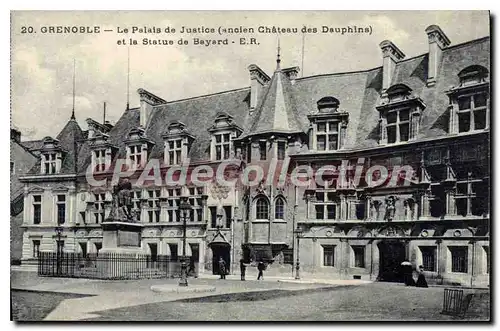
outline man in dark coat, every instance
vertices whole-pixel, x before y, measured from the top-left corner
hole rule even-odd
[[[259,261],[258,266],[257,265],[258,271],[259,271],[257,280],[261,280],[260,279],[264,280],[263,276],[263,272],[265,269],[265,264],[261,261]]]
[[[241,280],[244,281],[245,281],[245,278],[246,266],[243,259],[240,259],[240,264]]]
[[[221,257],[220,256],[219,263],[219,269],[220,279],[226,279],[226,264],[223,258]]]

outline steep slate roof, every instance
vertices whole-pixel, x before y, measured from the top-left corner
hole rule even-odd
[[[268,86],[263,92],[263,96],[257,107],[248,130],[245,130],[243,137],[255,134],[270,132],[280,132],[289,133],[304,132],[305,128],[300,125],[297,119],[297,109],[294,97],[296,92],[287,76],[286,76],[279,67],[274,73]]]
[[[346,151],[378,146],[379,114],[375,107],[379,105],[382,85],[382,68],[378,67],[363,71],[320,75],[296,79],[292,86],[288,77],[278,70],[274,73],[268,86],[263,89],[253,116],[250,117],[250,87],[169,102],[154,107],[151,112],[145,132],[146,137],[156,142],[149,157],[162,159],[164,144],[162,135],[166,130],[169,123],[175,120],[185,123],[187,130],[195,137],[189,155],[192,162],[209,160],[210,134],[207,130],[211,127],[218,112],[224,112],[232,116],[235,124],[243,128],[245,135],[266,131],[305,132],[310,124],[306,116],[317,112],[317,101],[326,96],[333,96],[340,101],[339,110],[349,112],[345,147]],[[436,85],[432,87],[426,87],[428,54],[418,56],[397,62],[391,85],[403,83],[413,89],[413,94],[420,97],[426,105],[422,115],[418,139],[437,137],[447,134],[448,122],[447,108],[449,101],[445,93],[451,86],[459,84],[458,72],[471,65],[481,65],[490,70],[490,41],[489,36],[443,49]],[[139,109],[135,108],[124,112],[120,119],[109,133],[111,143],[119,147],[118,157],[124,157],[125,151],[123,141],[130,130],[139,126]],[[90,151],[86,142],[79,149],[78,163],[79,172],[83,173],[90,162]],[[72,135],[60,133],[61,143],[66,146],[68,151],[72,150]],[[71,123],[71,132],[83,138],[81,129]],[[69,160],[64,162],[65,167],[72,169],[73,157],[68,154]]]
[[[21,141],[20,143],[26,148],[31,151],[36,150],[38,150],[43,147],[43,140],[32,140],[30,141]]]
[[[232,116],[235,124],[241,127],[245,127],[245,121],[249,111],[249,88],[245,88],[204,96],[170,102],[166,104],[155,107],[149,121],[149,124],[145,132],[147,137],[156,143],[151,153],[151,157],[156,158],[163,158],[164,146],[162,135],[165,133],[169,123],[176,120],[186,124],[186,129],[196,138],[191,148],[189,155],[192,162],[204,160],[208,159],[211,135],[208,130],[213,124],[218,112],[224,112]]]

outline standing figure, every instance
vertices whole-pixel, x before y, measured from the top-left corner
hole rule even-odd
[[[415,286],[415,282],[413,278],[413,269],[411,263],[408,261],[404,261],[401,265],[401,269],[403,276],[404,282],[406,286]]]
[[[219,269],[220,279],[226,279],[226,263],[222,257],[223,256],[221,256],[218,263],[219,263]]]
[[[257,267],[259,272],[258,271],[258,276],[257,280],[261,280],[260,279],[264,280],[263,276],[263,272],[265,269],[265,264],[261,261],[260,260]]]
[[[428,286],[427,282],[425,278],[424,272],[424,268],[421,264],[421,266],[419,266],[419,275],[416,284],[417,287],[422,287],[427,288]]]
[[[241,281],[245,281],[245,278],[246,266],[243,259],[240,259],[240,267],[241,277]]]

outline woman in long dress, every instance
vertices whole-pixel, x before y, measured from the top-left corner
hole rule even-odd
[[[424,268],[421,264],[421,266],[419,266],[419,274],[416,285],[418,287],[422,287],[427,288],[428,286],[427,282],[425,278],[424,272]]]

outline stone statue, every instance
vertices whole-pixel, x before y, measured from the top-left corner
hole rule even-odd
[[[385,215],[384,220],[386,220],[390,221],[394,219],[395,213],[395,205],[397,198],[393,196],[390,196],[385,199],[386,207]]]
[[[132,185],[127,178],[113,188],[113,199],[112,208],[109,216],[106,221],[136,222],[135,218],[132,212]]]

